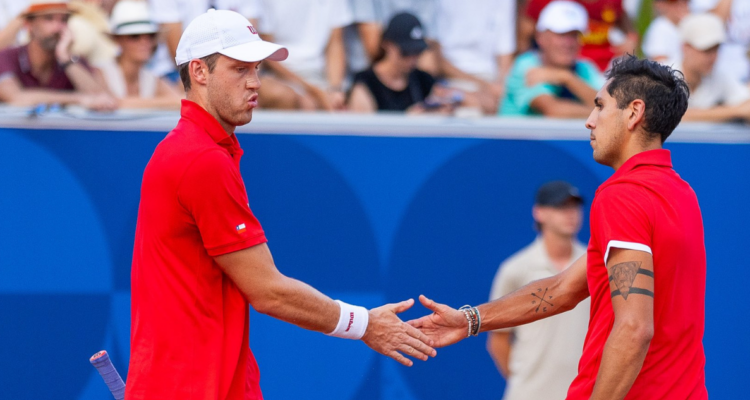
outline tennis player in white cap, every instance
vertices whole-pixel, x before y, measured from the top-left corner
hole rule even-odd
[[[281,274],[274,265],[262,228],[251,212],[239,167],[242,150],[234,134],[235,127],[250,123],[260,87],[257,68],[264,59],[285,60],[289,52],[284,47],[261,40],[248,20],[235,12],[211,10],[192,21],[183,34],[178,46],[176,61],[186,92],[178,125],[157,147],[144,172],[132,267],[132,301],[131,354],[126,393],[126,399],[237,400],[262,399],[258,368],[248,344],[249,326],[248,305],[260,312],[305,328],[338,337],[363,340],[368,346],[408,366],[413,364],[404,354],[423,360],[436,354],[425,335],[400,320],[396,315],[412,306],[413,299],[369,310],[331,299],[310,286]],[[357,359],[347,359],[346,363],[356,363]]]

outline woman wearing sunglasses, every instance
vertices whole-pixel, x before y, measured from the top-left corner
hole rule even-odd
[[[157,44],[156,36],[158,31],[158,26],[151,21],[147,3],[142,1],[128,0],[122,0],[117,3],[112,12],[110,23],[112,39],[119,45],[120,53],[115,62],[104,65],[100,67],[111,92],[120,100],[120,108],[179,109],[181,96],[170,84],[151,73],[145,67],[153,55]]]

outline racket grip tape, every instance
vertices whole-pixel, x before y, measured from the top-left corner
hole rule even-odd
[[[102,350],[91,357],[90,362],[97,370],[102,377],[112,394],[116,400],[124,400],[125,390],[125,384],[112,363],[106,351]]]

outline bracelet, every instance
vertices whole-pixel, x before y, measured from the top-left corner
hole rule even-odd
[[[458,309],[463,312],[466,319],[468,323],[468,328],[467,337],[473,336],[476,328],[476,319],[472,311],[472,307],[469,305],[465,305]]]
[[[59,65],[62,70],[64,70],[69,66],[78,62],[79,61],[79,57],[74,55],[75,56],[72,56],[65,62]]]
[[[477,307],[472,307],[471,309],[472,313],[476,316],[476,328],[472,334],[474,336],[478,336],[479,333],[481,329],[481,317],[479,313],[479,311]]]
[[[465,305],[458,309],[463,312],[467,320],[469,326],[468,327],[467,337],[474,336],[478,336],[481,328],[481,317],[479,311],[477,307],[472,307],[469,305]]]
[[[352,305],[336,300],[340,307],[340,314],[338,323],[335,329],[326,335],[357,340],[362,338],[368,326],[369,320],[369,312],[366,308]]]

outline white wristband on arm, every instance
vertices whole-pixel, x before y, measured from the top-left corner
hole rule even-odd
[[[369,313],[367,309],[363,307],[355,306],[336,300],[340,307],[340,314],[338,323],[334,331],[327,334],[330,336],[358,340],[363,336],[367,328],[369,320]]]

